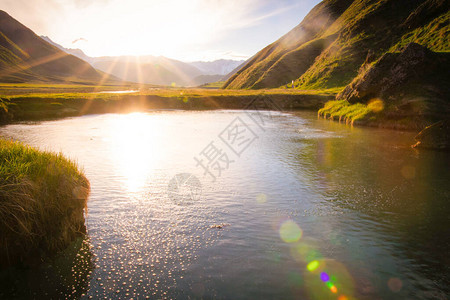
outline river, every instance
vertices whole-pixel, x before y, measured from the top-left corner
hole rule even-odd
[[[412,150],[414,133],[370,128],[357,128],[317,118],[314,112],[219,111],[150,111],[141,113],[92,115],[45,122],[0,126],[0,136],[16,139],[45,150],[61,152],[78,163],[92,184],[86,219],[88,235],[61,254],[52,262],[34,270],[8,270],[0,273],[0,298],[54,297],[89,298],[143,298],[310,299],[446,299],[450,293],[450,158],[448,153]]]

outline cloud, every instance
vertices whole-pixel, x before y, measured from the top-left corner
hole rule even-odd
[[[90,0],[72,0],[76,7],[79,8],[84,8],[94,4],[94,3],[98,5],[99,4],[106,4],[110,2],[112,0],[94,0],[96,1]]]
[[[88,42],[88,40],[84,38],[80,37],[82,38],[74,39],[76,40],[72,41],[72,45],[73,44],[77,43],[81,41],[84,42]]]
[[[218,49],[224,52],[231,50],[236,52],[253,53],[261,47],[275,39],[272,28],[281,27],[283,32],[289,30],[293,24],[283,27],[279,16],[293,13],[289,11],[299,4],[309,1],[320,1],[317,0],[152,0],[7,0],[1,0],[3,9],[40,35],[46,35],[56,42],[68,48],[75,44],[90,56],[117,55],[162,55],[171,57],[185,57],[186,52],[192,54],[206,52],[210,49]],[[255,39],[250,44],[250,39]]]

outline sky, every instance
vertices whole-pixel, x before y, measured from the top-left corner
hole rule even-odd
[[[250,57],[269,44],[273,42],[300,23],[304,16],[321,0],[106,0],[0,0],[0,8],[34,31],[37,35],[44,35],[67,48],[79,48],[90,56],[149,55],[161,56],[187,61],[226,59],[242,60]]]

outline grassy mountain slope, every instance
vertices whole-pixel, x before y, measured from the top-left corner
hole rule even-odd
[[[80,59],[64,52],[43,40],[32,31],[17,21],[5,12],[0,10],[0,81],[5,82],[21,82],[36,81],[59,82],[97,82],[102,80],[103,74],[99,72],[87,63]]]
[[[307,43],[319,37],[323,31],[327,29],[336,19],[349,5],[349,0],[328,0],[320,3],[315,7],[311,11],[299,25],[277,41],[263,49],[258,53],[242,68],[226,82],[224,88],[256,88],[255,85],[258,81],[263,80],[267,87],[273,87],[280,86],[288,82],[283,78],[297,79],[301,74],[301,71],[296,70],[298,66],[300,68],[305,64],[304,61],[310,59],[302,55],[296,56],[290,55],[290,52],[298,50]],[[284,64],[289,64],[291,68],[278,72],[270,72],[271,67],[279,63],[284,63],[283,61],[286,57],[290,60]]]
[[[434,51],[450,51],[449,10],[450,5],[449,0],[324,0],[315,7],[297,27],[277,41],[259,52],[251,61],[225,83],[224,88],[271,88],[286,85],[295,79],[295,87],[303,89],[332,88],[347,85],[357,75],[359,67],[363,64],[368,54],[375,60],[387,52],[400,48],[410,42],[415,42],[423,45]]]
[[[335,101],[328,102],[318,113],[325,117],[347,122],[355,122],[367,125],[419,130],[441,120],[447,119],[450,114],[450,102],[448,97],[450,90],[448,83],[450,79],[450,52],[434,52],[416,43],[410,43],[399,52],[387,53],[375,62],[371,63],[365,63],[360,69],[358,76],[338,94]]]

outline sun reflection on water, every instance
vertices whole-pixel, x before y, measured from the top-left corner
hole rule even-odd
[[[160,126],[161,122],[157,122],[156,117],[145,113],[131,113],[124,115],[119,115],[110,123],[110,131],[108,141],[110,144],[110,148],[112,159],[116,162],[115,165],[117,171],[117,175],[121,177],[125,187],[130,192],[138,192],[142,190],[153,173],[163,158],[164,154],[164,150],[159,141],[163,136],[165,129]],[[159,147],[154,146],[159,144]]]

